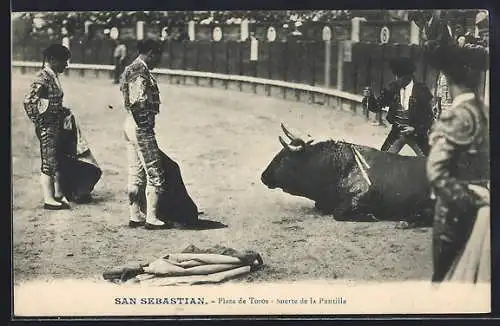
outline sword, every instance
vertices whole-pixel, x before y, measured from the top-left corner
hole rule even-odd
[[[355,159],[356,162],[361,172],[363,177],[370,187],[372,183],[366,171],[366,169],[370,169],[370,166],[366,161],[359,151],[351,144],[351,148],[353,152]]]

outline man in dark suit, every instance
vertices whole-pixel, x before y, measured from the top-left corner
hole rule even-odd
[[[382,90],[379,97],[375,97],[370,88],[365,88],[364,92],[363,105],[369,110],[373,112],[379,112],[385,107],[389,108],[387,115],[387,121],[392,124],[392,128],[380,150],[395,153],[399,153],[404,145],[409,145],[417,155],[425,156],[429,153],[428,134],[429,130],[434,120],[434,116],[432,108],[432,95],[429,89],[425,84],[415,81],[414,76],[415,66],[411,59],[404,57],[400,57],[395,59],[391,60],[390,65],[391,70],[396,77],[394,81],[390,82],[387,87]]]

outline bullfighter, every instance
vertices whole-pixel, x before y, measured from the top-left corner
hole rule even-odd
[[[383,88],[379,97],[375,97],[370,87],[365,88],[363,95],[363,105],[370,111],[380,113],[383,107],[388,107],[387,120],[392,126],[391,130],[383,144],[380,150],[394,153],[398,153],[407,143],[418,156],[425,156],[429,153],[428,138],[428,132],[434,120],[434,116],[432,106],[432,95],[429,89],[425,84],[416,81],[414,76],[415,66],[411,59],[404,57],[398,57],[390,61],[390,69],[396,77],[395,80],[390,82],[386,88]]]

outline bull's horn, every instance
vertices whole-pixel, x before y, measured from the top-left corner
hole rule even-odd
[[[297,145],[299,146],[289,144],[285,142],[283,138],[280,136],[279,135],[279,140],[282,146],[287,149],[293,152],[295,152],[299,151],[303,149],[303,146],[301,145]]]
[[[283,131],[288,138],[293,141],[294,140],[301,140],[300,138],[296,136],[287,129],[283,123],[281,123],[281,127]]]

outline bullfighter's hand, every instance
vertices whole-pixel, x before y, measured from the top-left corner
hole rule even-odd
[[[63,129],[66,130],[71,130],[73,126],[72,125],[72,117],[73,116],[69,115],[65,117],[63,121]]]
[[[485,205],[490,205],[490,192],[487,188],[476,185],[470,184],[472,185],[468,185],[469,190],[470,190],[479,197],[480,201],[480,204]]]
[[[406,126],[402,128],[401,131],[400,131],[402,135],[408,135],[414,132],[415,130],[415,128],[411,126]]]

